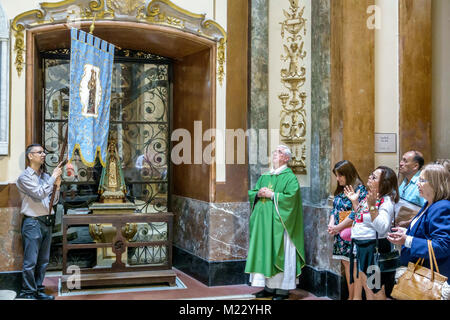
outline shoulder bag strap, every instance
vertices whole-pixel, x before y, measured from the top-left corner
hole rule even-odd
[[[429,256],[430,263],[431,277],[430,281],[428,285],[428,290],[430,290],[433,288],[434,282],[434,272],[433,263],[432,252],[434,253],[432,246],[431,240],[427,240]]]
[[[430,262],[430,264],[432,272],[433,272],[433,264],[435,267],[435,269],[437,273],[440,273],[437,263],[437,261],[435,255],[434,250],[432,246],[432,242],[431,240],[427,240],[429,252]]]
[[[375,247],[376,253],[379,253],[379,245],[378,232],[376,232],[376,243]]]

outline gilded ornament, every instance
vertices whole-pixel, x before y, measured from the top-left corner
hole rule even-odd
[[[218,79],[221,86],[223,83],[225,72],[224,66],[225,64],[225,39],[221,39],[219,43],[218,52]]]
[[[25,48],[24,43],[24,36],[23,31],[16,31],[16,37],[14,49],[16,53],[16,57],[15,61],[16,69],[18,73],[19,78],[20,77],[23,70],[24,58],[24,52]]]
[[[282,110],[280,116],[280,132],[281,140],[291,147],[293,155],[290,166],[296,174],[307,174],[306,165],[306,146],[305,146],[307,130],[307,116],[305,107],[307,94],[301,90],[306,81],[306,69],[302,62],[306,58],[307,53],[304,49],[304,42],[300,32],[303,30],[306,36],[306,24],[307,20],[303,18],[305,7],[299,10],[298,0],[290,0],[290,11],[282,10],[286,19],[281,24],[281,36],[284,41],[283,46],[284,52],[281,56],[281,60],[287,64],[287,67],[281,69],[280,75],[282,84],[289,91],[278,95],[282,105]],[[286,32],[290,35],[285,37]]]
[[[130,15],[135,12],[136,9],[141,8],[145,6],[145,0],[107,0],[107,4],[110,9],[113,10],[117,10],[124,14]]]

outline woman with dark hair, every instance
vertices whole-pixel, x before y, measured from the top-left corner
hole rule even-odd
[[[353,269],[352,262],[356,253],[357,273],[354,290],[355,294],[354,299],[359,301],[362,297],[359,294],[361,286],[365,292],[368,300],[386,300],[386,289],[390,290],[394,280],[395,272],[382,272],[378,275],[374,256],[376,249],[377,237],[378,239],[378,253],[389,253],[392,249],[390,242],[386,239],[392,225],[394,218],[394,205],[399,201],[398,184],[397,176],[393,170],[387,167],[379,166],[369,177],[367,185],[369,190],[366,198],[361,201],[358,200],[359,196],[351,186],[346,186],[343,191],[352,202],[356,215],[352,229],[351,236],[355,249],[352,253],[350,261],[351,270]],[[351,278],[350,282],[353,283],[353,274],[351,273]]]
[[[333,171],[337,181],[337,186],[334,195],[333,208],[330,213],[330,217],[328,227],[328,232],[334,236],[333,255],[333,259],[340,260],[344,268],[347,281],[349,296],[349,300],[353,300],[353,286],[350,282],[350,262],[351,244],[350,239],[345,237],[342,233],[347,231],[346,229],[351,227],[352,224],[355,217],[355,212],[352,211],[352,202],[344,193],[344,187],[350,184],[359,196],[358,198],[360,201],[366,197],[367,191],[358,173],[353,164],[350,161],[344,160],[335,164]],[[341,223],[340,220],[342,214],[351,211],[351,212]]]

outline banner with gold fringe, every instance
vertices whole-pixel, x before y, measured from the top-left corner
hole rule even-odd
[[[73,28],[71,32],[70,100],[70,106],[68,122],[68,147],[69,161],[73,158],[75,151],[79,150],[80,158],[87,167],[94,167],[97,154],[103,167],[105,166],[109,128],[112,70],[114,58],[114,45],[92,35]]]

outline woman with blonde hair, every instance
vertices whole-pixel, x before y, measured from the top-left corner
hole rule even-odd
[[[408,229],[402,228],[394,228],[392,233],[388,233],[388,239],[391,243],[402,245],[401,258],[402,265],[406,265],[410,262],[416,262],[421,258],[425,259],[424,266],[429,269],[428,240],[431,240],[439,269],[441,274],[450,278],[450,171],[442,165],[438,164],[429,164],[421,172],[418,182],[418,186],[420,195],[427,200],[423,207],[412,221]],[[449,287],[447,286],[446,291],[442,293],[445,299],[450,299]],[[396,277],[400,276],[398,273]]]

